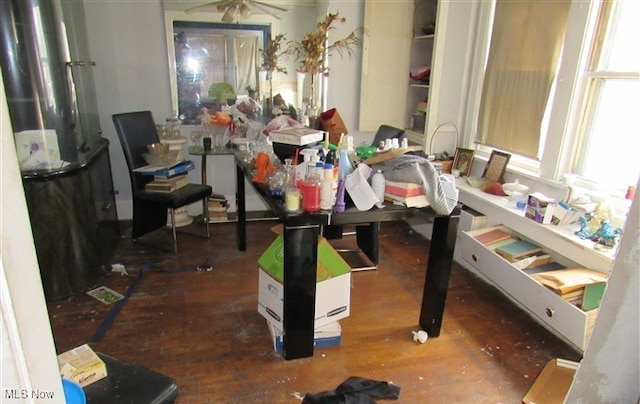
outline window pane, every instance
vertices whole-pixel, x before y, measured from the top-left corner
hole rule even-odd
[[[607,34],[605,45],[605,52],[603,53],[600,68],[602,70],[624,72],[636,72],[640,71],[640,51],[638,51],[638,41],[640,38],[640,1],[628,1],[618,1],[615,8],[610,30]]]
[[[588,150],[584,157],[582,175],[601,184],[605,184],[612,189],[625,189],[630,185],[635,185],[640,171],[640,114],[637,109],[640,104],[640,80],[607,80],[602,82],[599,96],[594,109],[592,123],[588,136],[589,140]]]

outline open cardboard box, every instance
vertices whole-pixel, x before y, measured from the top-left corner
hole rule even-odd
[[[563,403],[571,385],[576,371],[579,366],[577,362],[556,358],[549,361],[545,366],[523,399],[523,404],[554,404]]]
[[[324,237],[320,236],[318,242],[318,249],[316,277],[317,281],[316,290],[314,328],[321,327],[349,316],[350,310],[351,270],[348,264],[335,250]],[[283,251],[284,245],[283,230],[281,224],[270,229],[278,235],[276,239],[258,259],[259,275],[258,312],[280,329],[284,328],[284,284],[284,272]]]

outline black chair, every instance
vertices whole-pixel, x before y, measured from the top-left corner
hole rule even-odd
[[[398,138],[400,143],[406,136],[406,132],[404,129],[400,129],[389,125],[384,124],[380,125],[374,137],[372,144],[376,146],[382,141],[389,139]]]
[[[175,209],[200,201],[206,200],[212,193],[212,189],[209,185],[189,184],[172,192],[165,193],[145,191],[145,185],[153,180],[152,176],[140,174],[134,170],[148,164],[142,156],[147,150],[147,145],[160,142],[151,111],[141,111],[113,115],[112,117],[125,157],[128,167],[131,181],[133,204],[132,238],[134,242],[140,237],[166,226],[168,210],[170,215],[173,241],[173,250],[177,255],[177,231],[175,223]],[[203,212],[206,231],[206,237],[210,238],[208,211]],[[194,234],[189,232],[183,233]]]

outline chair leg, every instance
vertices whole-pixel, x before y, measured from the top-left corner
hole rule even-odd
[[[177,233],[175,221],[175,209],[171,208],[170,211],[171,221],[172,233],[174,248],[174,252],[177,256],[178,253],[177,240]]]

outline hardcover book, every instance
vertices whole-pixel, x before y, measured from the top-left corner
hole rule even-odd
[[[156,177],[160,177],[169,178],[175,176],[179,174],[184,173],[195,168],[195,164],[191,160],[186,160],[172,166],[164,168],[160,168],[153,166],[147,165],[133,170],[136,172],[138,172],[144,175],[150,175]]]
[[[510,261],[514,261],[522,257],[534,254],[538,252],[542,251],[541,247],[525,240],[518,240],[518,241],[508,244],[496,249],[495,252]]]
[[[475,238],[477,240],[481,243],[486,246],[508,239],[512,237],[511,233],[498,228],[476,235]]]
[[[570,268],[568,269],[562,269],[549,272],[544,272],[532,275],[534,279],[561,295],[579,289],[583,288],[587,285],[602,282],[606,282],[608,278],[606,274],[587,268]]]
[[[391,194],[406,197],[414,196],[424,194],[424,190],[422,186],[418,184],[406,182],[396,182],[387,180],[385,183],[385,192]]]
[[[412,207],[421,208],[429,206],[428,198],[424,194],[413,196],[405,197],[399,196],[385,192],[384,199],[393,203],[403,204],[408,207]]]
[[[318,142],[324,140],[325,132],[316,129],[306,128],[286,128],[284,129],[273,130],[269,132],[269,137],[272,142],[280,143],[298,146],[302,146]]]
[[[150,182],[145,185],[145,191],[152,192],[172,192],[185,186],[189,184],[189,177],[185,175],[172,178],[166,181],[164,180],[154,180]]]

